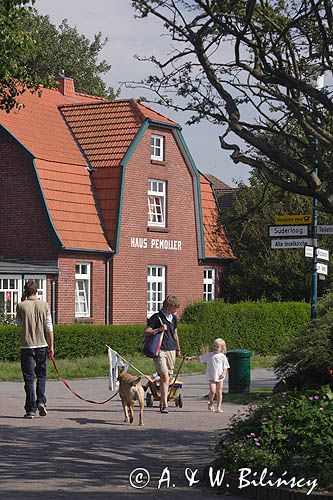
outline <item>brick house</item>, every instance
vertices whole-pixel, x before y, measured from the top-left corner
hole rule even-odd
[[[219,296],[218,275],[234,256],[223,229],[217,226],[217,207],[210,182],[197,170],[183,138],[178,124],[136,100],[105,101],[99,98],[76,93],[72,79],[61,76],[58,89],[43,89],[41,95],[26,93],[19,100],[24,106],[8,114],[0,112],[0,242],[0,301],[4,302],[8,314],[13,316],[26,279],[33,277],[39,282],[39,297],[50,302],[54,323],[70,323],[84,321],[100,324],[142,322],[159,307],[166,294],[177,294],[183,307],[191,301],[210,300]]]

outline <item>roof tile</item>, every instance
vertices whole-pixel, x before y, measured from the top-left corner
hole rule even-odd
[[[204,231],[205,252],[206,258],[217,258],[234,259],[235,256],[225,233],[224,227],[218,222],[218,211],[211,185],[205,177],[204,175],[200,174],[200,180],[202,203],[202,207]]]
[[[51,213],[52,219],[57,232],[63,244],[67,248],[77,248],[108,251],[110,249],[105,237],[104,233],[94,200],[89,173],[85,167],[81,166],[66,164],[67,165],[37,159],[36,162],[43,191],[46,202]]]

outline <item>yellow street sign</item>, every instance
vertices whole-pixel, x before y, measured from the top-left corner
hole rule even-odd
[[[281,215],[275,216],[275,224],[281,225],[286,224],[311,224],[312,222],[312,216],[313,215],[310,214],[306,215]]]

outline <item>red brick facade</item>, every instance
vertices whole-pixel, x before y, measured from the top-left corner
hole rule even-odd
[[[12,138],[4,131],[0,129],[0,180],[1,192],[0,215],[0,257],[38,261],[43,260],[51,260],[56,258],[57,253],[52,237],[50,224],[47,216],[33,163],[33,158]]]
[[[113,259],[113,319],[114,323],[146,321],[147,265],[166,265],[166,294],[174,294],[180,297],[183,307],[191,301],[202,300],[203,282],[203,270],[198,263],[198,257],[192,177],[181,154],[171,131],[149,128],[145,133],[126,168],[119,252]],[[147,229],[147,187],[149,178],[167,181],[167,230]],[[163,135],[165,146],[165,161],[161,164],[150,160],[150,140],[151,134]],[[181,250],[171,250],[151,248],[152,239],[163,239],[181,241]],[[131,248],[131,237],[147,238],[147,248]],[[127,310],[124,318],[123,310]]]
[[[98,324],[145,322],[147,314],[147,266],[165,266],[165,295],[174,294],[181,300],[181,311],[188,302],[202,300],[204,268],[222,269],[225,261],[234,257],[224,234],[214,237],[206,248],[208,260],[205,256],[205,239],[213,227],[216,207],[210,185],[206,180],[202,199],[200,193],[201,179],[183,144],[178,125],[135,101],[93,102],[72,105],[58,96],[59,92],[44,90],[45,99],[32,97],[26,92],[27,105],[21,114],[0,117],[0,124],[4,123],[8,131],[0,127],[0,279],[16,275],[20,283],[17,294],[22,290],[25,276],[46,277],[46,298],[51,306],[54,321],[58,323],[91,322]],[[148,179],[164,181],[166,188],[166,223],[164,228],[148,227]],[[75,310],[80,294],[80,278],[76,279],[76,266],[89,264],[89,314],[76,314]],[[151,160],[151,134],[164,137],[164,161]],[[48,128],[43,136],[44,126],[39,130],[39,120],[32,121],[26,110],[30,106],[37,117],[41,115]],[[52,142],[54,134],[64,146],[56,148]],[[69,97],[73,101],[78,100],[80,96],[74,93]],[[219,250],[214,254],[215,240],[219,242]],[[141,247],[132,241],[145,242]],[[81,149],[73,141],[74,135]]]

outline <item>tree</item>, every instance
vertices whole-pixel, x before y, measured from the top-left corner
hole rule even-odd
[[[0,102],[0,109],[5,109],[8,113],[17,103],[17,97],[28,89],[32,91],[37,90],[40,84],[45,82],[26,67],[21,61],[30,57],[36,44],[34,37],[32,32],[27,32],[24,28],[24,22],[29,12],[29,5],[35,1],[25,0],[20,1],[14,0],[0,0]]]
[[[159,103],[192,112],[191,124],[206,119],[226,128],[220,139],[222,149],[230,150],[233,163],[244,163],[260,170],[267,180],[285,190],[310,197],[316,197],[322,210],[333,213],[333,165],[331,159],[333,140],[331,117],[333,113],[332,90],[317,88],[313,80],[320,74],[332,72],[333,15],[331,0],[131,0],[139,18],[151,15],[159,19],[172,40],[172,52],[162,61],[153,56],[149,58],[160,72],[135,85],[155,90]],[[235,141],[234,136],[242,141],[243,149]]]
[[[70,27],[65,18],[58,28],[51,22],[49,16],[39,15],[35,9],[25,17],[25,28],[28,33],[33,33],[38,42],[35,46],[29,57],[25,58],[24,62],[29,71],[35,72],[41,78],[51,75],[55,79],[62,70],[66,75],[74,79],[76,91],[107,98],[115,98],[115,93],[111,87],[107,88],[101,76],[110,71],[111,65],[105,60],[98,62],[99,54],[107,42],[107,38],[102,38],[101,32],[95,34],[92,43],[86,36],[79,33],[76,27]]]
[[[223,275],[222,288],[225,299],[232,302],[236,302],[240,300],[257,300],[265,298],[270,301],[287,300],[304,300],[309,301],[311,296],[311,270],[312,260],[304,258],[304,249],[288,249],[279,250],[271,249],[268,233],[268,226],[274,224],[274,216],[289,213],[298,213],[307,214],[312,212],[311,201],[307,198],[284,191],[263,179],[260,172],[254,170],[250,178],[250,186],[240,184],[236,191],[234,207],[234,213],[229,213],[223,221],[226,226],[238,259],[230,265]],[[331,236],[320,236],[320,247],[333,251],[333,241]],[[325,281],[319,281],[318,290],[320,296],[333,282],[329,275]],[[320,224],[329,224],[332,217],[327,214],[320,214]]]

